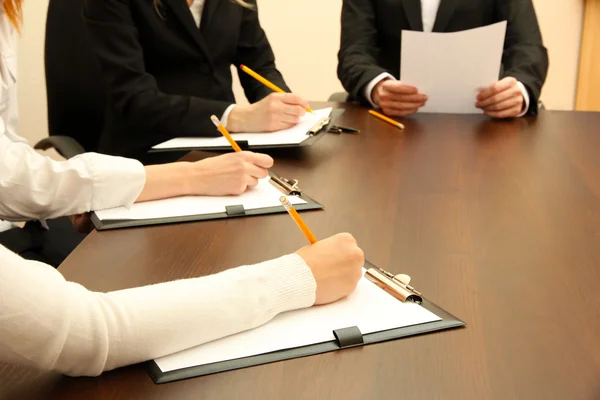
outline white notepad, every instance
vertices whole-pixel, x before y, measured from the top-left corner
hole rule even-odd
[[[475,107],[476,99],[479,90],[489,86],[499,79],[501,60],[507,23],[503,21],[496,24],[464,31],[447,33],[402,31],[401,58],[401,79],[404,83],[417,87],[420,93],[426,94],[429,98],[426,104],[419,112],[454,113],[482,113],[483,111]]]
[[[232,133],[231,135],[235,141],[247,141],[250,146],[283,145],[290,145],[299,144],[310,137],[307,133],[321,120],[330,116],[332,108],[326,108],[324,109],[314,110],[314,113],[307,113],[298,124],[291,128],[275,132],[268,133],[264,132],[248,133]],[[152,147],[155,150],[176,149],[185,148],[185,149],[218,147],[231,146],[223,136],[209,138],[175,138]]]
[[[288,312],[279,315],[265,325],[177,353],[154,360],[162,372],[226,361],[282,350],[317,344],[335,340],[333,330],[357,326],[362,334],[366,334],[442,320],[438,316],[421,306],[412,302],[402,303],[363,277],[360,281],[356,290],[347,298],[332,304]]]
[[[226,212],[226,206],[242,205],[247,210],[281,206],[280,199],[283,193],[269,183],[270,177],[260,180],[257,186],[238,196],[188,196],[137,203],[129,208],[119,207],[94,212],[100,220],[142,220],[222,213]],[[306,201],[296,196],[288,196],[289,202],[295,205],[300,204],[306,204]]]

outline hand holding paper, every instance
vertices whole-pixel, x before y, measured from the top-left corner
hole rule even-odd
[[[385,115],[392,116],[407,116],[415,113],[427,103],[427,95],[420,93],[416,87],[402,83],[404,82],[387,79],[378,83],[374,88],[371,95],[374,103],[380,107]]]
[[[427,102],[419,111],[423,112],[444,113],[482,113],[475,105],[476,98],[480,90],[497,82],[499,76],[507,23],[503,21],[498,23],[465,31],[445,33],[433,32],[402,31],[401,56],[401,81],[416,87],[428,96]]]
[[[476,107],[482,109],[486,115],[495,118],[509,118],[516,117],[523,112],[524,101],[523,94],[517,80],[512,77],[507,77],[478,92]]]

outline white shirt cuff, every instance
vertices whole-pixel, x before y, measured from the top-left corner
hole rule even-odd
[[[108,156],[102,154],[90,153],[84,153],[67,161],[81,160],[89,165],[93,183],[91,204],[88,209],[91,211],[101,210],[122,206],[130,208],[141,193],[146,183],[146,173],[145,168],[139,161],[127,158]]]
[[[232,110],[236,105],[237,104],[232,104],[225,110],[220,120],[223,126],[227,128],[228,118]]]
[[[389,79],[396,80],[392,75],[386,72],[382,73],[372,80],[366,86],[364,90],[364,96],[371,104],[374,108],[375,108],[379,107],[374,103],[372,99],[371,94],[375,86],[380,82],[385,79]]]
[[[521,117],[525,115],[528,111],[529,110],[530,100],[528,92],[525,86],[519,81],[517,81],[517,85],[518,85],[521,91],[522,95],[524,99],[524,106],[523,111],[516,117]]]

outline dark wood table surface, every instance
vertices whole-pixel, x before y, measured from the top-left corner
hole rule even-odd
[[[365,110],[348,105],[341,124],[360,128],[360,134],[328,134],[309,149],[276,152],[276,172],[299,181],[305,191],[326,206],[326,210],[302,213],[316,235],[322,238],[345,230],[354,234],[370,261],[392,272],[412,275],[414,285],[434,302],[468,323],[468,327],[155,386],[142,366],[125,367],[94,378],[73,378],[0,364],[0,397],[21,399],[375,399],[600,399],[600,113],[542,111],[538,118],[494,122],[483,116],[421,115],[406,119],[404,132],[369,116]],[[199,276],[293,252],[307,241],[286,214],[92,233],[59,269],[67,278],[99,291],[115,290],[179,278]]]

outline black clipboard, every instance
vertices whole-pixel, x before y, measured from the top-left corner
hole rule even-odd
[[[188,222],[211,220],[227,218],[232,218],[282,213],[287,212],[283,206],[276,206],[245,210],[241,204],[236,206],[226,206],[226,212],[161,218],[128,220],[101,220],[94,211],[91,214],[91,220],[97,230],[106,230],[144,226]],[[271,176],[271,182],[285,195],[298,197],[306,202],[305,204],[295,204],[294,208],[298,211],[317,210],[325,207],[304,193],[298,186],[298,181],[285,179],[272,171],[268,174]]]
[[[165,383],[238,369],[314,355],[340,350],[351,347],[366,345],[397,339],[465,326],[465,323],[440,307],[423,297],[420,305],[441,318],[441,320],[362,335],[357,327],[349,327],[333,331],[337,340],[312,345],[283,350],[242,358],[164,372],[158,366],[154,360],[148,361],[144,365],[152,379],[157,384]],[[375,267],[370,262],[365,261],[365,269]]]
[[[246,141],[236,141],[242,150],[261,150],[272,149],[297,148],[311,146],[319,140],[333,127],[340,116],[344,113],[345,109],[333,109],[326,124],[320,127],[319,130],[313,133],[307,132],[307,136],[308,138],[297,144],[282,144],[260,145],[251,145]],[[152,153],[171,152],[194,151],[231,151],[233,150],[230,145],[222,145],[224,146],[210,147],[183,147],[159,149],[152,148],[147,152]]]

